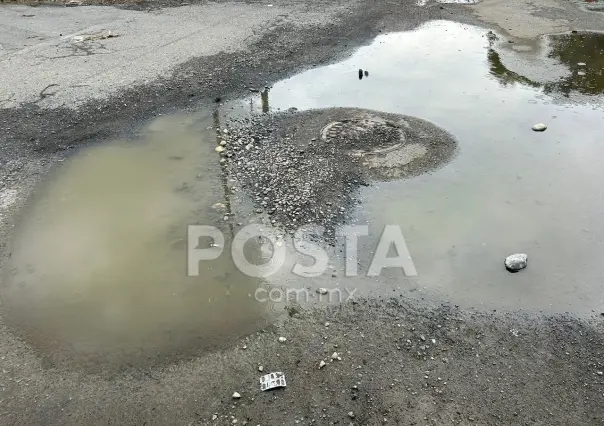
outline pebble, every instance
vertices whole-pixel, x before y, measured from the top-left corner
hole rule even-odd
[[[263,372],[264,369],[263,366],[259,366],[258,369],[260,372]]]
[[[317,293],[323,295],[327,294],[328,292],[329,291],[325,288],[320,288],[316,290]]]
[[[233,399],[237,399],[241,398],[241,396],[238,392],[234,392],[232,396]]]
[[[321,360],[319,364],[319,369],[323,368],[326,364],[324,360]]]
[[[331,359],[334,360],[341,360],[341,358],[337,352],[335,352],[331,355]]]
[[[347,416],[351,418],[351,419],[355,417],[354,413],[351,411],[347,413],[349,415]]]
[[[523,253],[517,253],[507,257],[505,260],[505,266],[508,271],[512,272],[516,272],[522,269],[526,268],[528,259],[527,255]]]
[[[225,150],[224,146],[220,145],[215,148],[215,151],[219,153],[225,151]]]
[[[576,64],[579,66],[586,66],[586,63],[580,62]]]
[[[536,123],[532,128],[533,131],[540,132],[544,131],[548,128],[547,127],[545,124],[541,123]]]
[[[280,343],[284,343],[288,340],[284,337],[282,336],[278,338],[278,340]]]
[[[603,371],[599,371],[598,370],[597,375],[602,376],[604,375],[604,372]]]

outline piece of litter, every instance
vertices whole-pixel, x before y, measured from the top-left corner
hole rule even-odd
[[[270,390],[275,388],[286,387],[286,382],[284,374],[281,372],[274,372],[263,376],[260,378],[261,390],[262,391]]]
[[[284,337],[282,336],[278,338],[278,340],[280,343],[284,343],[288,340]]]
[[[234,392],[232,396],[232,398],[237,399],[241,398],[241,396],[238,392]]]

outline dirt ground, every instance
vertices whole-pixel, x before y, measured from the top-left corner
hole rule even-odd
[[[71,365],[58,365],[31,348],[7,322],[0,307],[0,423],[9,425],[91,424],[174,425],[248,424],[253,425],[323,425],[434,424],[543,425],[604,424],[604,316],[598,313],[592,318],[540,314],[468,311],[432,300],[411,302],[404,293],[385,299],[354,300],[334,307],[292,311],[286,320],[228,346],[187,359],[167,359],[153,367],[125,366],[120,371],[88,372]],[[559,0],[550,2],[486,0],[473,7],[438,3],[419,8],[414,1],[393,2],[309,0],[303,3],[276,0],[277,17],[264,20],[266,2],[220,2],[222,9],[196,1],[191,13],[212,11],[213,16],[222,15],[225,26],[232,17],[255,16],[249,35],[246,28],[231,30],[242,37],[216,42],[217,53],[209,50],[173,63],[168,73],[157,63],[158,76],[141,75],[108,96],[92,96],[76,83],[55,97],[65,96],[65,105],[45,105],[53,96],[29,99],[52,82],[47,75],[65,71],[60,62],[25,63],[1,83],[12,104],[0,108],[0,214],[0,258],[10,257],[10,234],[35,185],[75,150],[111,138],[132,136],[149,120],[161,114],[198,108],[247,94],[250,87],[262,87],[304,69],[335,61],[382,32],[410,30],[432,19],[447,19],[478,24],[518,38],[530,39],[549,32],[604,29],[600,15],[581,10],[575,2]],[[270,392],[259,392],[260,365],[264,372],[284,371],[288,387]],[[136,13],[163,13],[158,8],[184,4],[167,0],[141,3]],[[0,21],[1,34],[12,34],[14,22]],[[17,14],[35,15],[46,8],[17,9]],[[0,62],[23,60],[8,52]],[[17,84],[26,72],[32,86]],[[71,63],[76,70],[82,59],[76,57]],[[98,72],[98,81],[111,75]]]

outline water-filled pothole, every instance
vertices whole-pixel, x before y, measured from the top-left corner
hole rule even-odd
[[[84,150],[67,161],[36,194],[15,233],[3,280],[2,299],[13,323],[30,343],[43,352],[51,363],[75,362],[86,367],[117,367],[134,362],[140,366],[174,357],[178,358],[228,343],[237,337],[264,327],[271,316],[251,298],[259,280],[239,272],[228,256],[200,263],[199,276],[187,276],[187,225],[214,225],[223,230],[227,244],[232,240],[231,223],[222,217],[234,207],[225,202],[225,187],[218,160],[214,154],[215,132],[206,128],[214,124],[211,117],[184,116],[159,119],[144,131],[139,142],[117,141]],[[236,209],[243,218],[243,206]]]
[[[339,273],[315,280],[315,286],[353,286],[359,293],[419,295],[435,294],[461,305],[588,313],[604,304],[600,290],[604,269],[598,259],[603,254],[604,233],[599,225],[604,211],[604,201],[599,183],[604,177],[596,159],[604,154],[598,135],[604,130],[602,98],[595,82],[576,74],[582,68],[591,68],[598,79],[601,57],[599,35],[573,34],[553,37],[547,53],[567,70],[562,79],[549,84],[528,79],[503,80],[499,72],[494,72],[493,57],[502,46],[490,42],[487,30],[449,22],[433,22],[411,32],[383,35],[341,63],[309,70],[273,86],[264,97],[274,111],[295,107],[300,110],[347,106],[421,117],[449,131],[459,142],[459,153],[452,162],[435,171],[412,179],[377,182],[360,190],[360,201],[347,221],[370,226],[369,235],[359,239],[359,272],[367,271],[385,225],[394,224],[402,229],[419,276],[411,278],[393,270],[378,277],[343,278],[343,259],[331,260]],[[520,274],[509,275],[503,266],[503,258],[518,251],[529,253],[529,267]],[[531,67],[534,56],[519,56],[515,67],[517,75],[523,75],[523,64]],[[544,122],[549,127],[543,134],[531,131],[532,124]],[[261,112],[262,98],[251,98],[251,109]],[[358,80],[358,69],[368,70],[368,77]]]
[[[264,325],[268,306],[289,304],[291,300],[255,300],[255,292],[265,282],[238,272],[226,249],[219,258],[203,264],[200,277],[186,277],[186,225],[214,224],[224,231],[227,246],[238,229],[251,221],[271,225],[270,208],[279,209],[279,185],[290,185],[304,201],[306,184],[300,170],[341,170],[341,176],[326,182],[308,174],[308,181],[321,185],[327,203],[332,194],[353,194],[351,203],[337,204],[347,224],[368,225],[368,235],[358,239],[357,277],[344,277],[345,256],[336,245],[328,251],[330,267],[323,275],[305,278],[293,274],[289,263],[267,279],[269,285],[310,290],[312,302],[318,300],[315,288],[342,289],[345,293],[413,296],[426,293],[464,305],[583,312],[601,306],[604,245],[602,179],[604,116],[598,96],[585,93],[586,99],[550,97],[543,87],[518,81],[505,85],[492,71],[486,30],[447,22],[435,22],[411,32],[383,35],[342,62],[301,73],[240,104],[256,113],[298,108],[291,126],[275,121],[273,139],[284,140],[307,126],[303,118],[332,107],[370,109],[370,118],[345,115],[307,121],[314,131],[303,139],[308,145],[286,144],[287,150],[244,148],[254,164],[220,163],[221,155],[214,150],[226,135],[218,114],[158,120],[136,142],[109,144],[85,150],[67,162],[35,195],[13,239],[11,264],[2,291],[4,308],[29,342],[58,361],[70,356],[91,364],[137,362],[190,352],[226,341]],[[365,276],[385,224],[401,228],[419,276],[406,278],[398,268],[374,277]],[[457,139],[459,154],[452,159],[449,148],[432,165],[418,166],[431,157],[430,145],[410,138],[407,127],[397,127],[398,117],[420,117],[418,128],[436,129]],[[320,168],[307,157],[281,156],[311,149],[321,159],[321,149],[350,141],[348,154],[360,162],[348,171],[333,155]],[[503,266],[504,256],[521,251],[529,254],[529,268],[510,276]],[[280,172],[272,178],[236,175],[246,167]],[[381,139],[371,146],[362,145],[364,132],[376,126]],[[535,122],[545,122],[549,128],[541,134],[530,131]],[[246,183],[268,191],[267,195],[239,186]],[[362,80],[358,79],[358,68],[370,71]],[[299,215],[313,223],[322,216]],[[583,62],[593,64],[591,52]],[[222,115],[233,114],[228,104]],[[354,191],[341,186],[358,185]]]

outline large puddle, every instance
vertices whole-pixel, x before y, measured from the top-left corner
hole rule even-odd
[[[604,216],[603,171],[599,160],[604,154],[604,146],[600,142],[604,126],[602,103],[604,44],[603,36],[575,34],[554,37],[547,51],[550,58],[567,67],[567,74],[554,83],[539,83],[507,70],[503,63],[494,61],[495,49],[484,30],[448,22],[435,22],[413,32],[383,35],[344,62],[306,72],[275,85],[270,91],[270,104],[273,109],[307,109],[337,106],[360,107],[416,116],[432,121],[450,132],[459,140],[459,154],[452,163],[433,173],[406,180],[377,183],[362,192],[362,202],[356,210],[356,223],[369,224],[370,236],[360,240],[359,271],[367,270],[384,226],[400,225],[419,276],[408,279],[400,273],[374,278],[348,280],[348,285],[367,293],[396,294],[419,291],[441,295],[458,305],[588,314],[602,307],[604,231],[600,225]],[[520,274],[509,274],[503,266],[503,258],[518,251],[529,254],[529,267]],[[541,121],[549,127],[544,133],[532,132],[531,126]],[[357,79],[358,68],[369,71],[367,78]]]
[[[567,36],[567,50],[552,44],[551,56],[568,69],[568,75],[554,83],[540,83],[506,68],[485,30],[447,22],[434,22],[413,32],[382,35],[344,62],[310,70],[275,85],[270,91],[224,108],[221,116],[250,108],[253,112],[334,107],[354,107],[420,117],[444,128],[458,139],[458,155],[442,168],[410,179],[379,181],[358,190],[361,203],[351,210],[349,224],[369,225],[369,235],[359,242],[359,277],[343,278],[343,258],[337,248],[332,249],[327,273],[317,278],[300,278],[284,268],[267,280],[272,285],[293,288],[343,288],[361,294],[431,295],[464,306],[575,312],[583,315],[603,305],[604,212],[603,171],[599,159],[604,156],[604,115],[601,108],[602,68],[602,39]],[[257,209],[230,189],[234,185],[215,151],[217,113],[157,119],[136,142],[117,141],[85,150],[65,163],[31,201],[13,240],[11,265],[2,294],[13,321],[36,347],[53,354],[53,360],[75,357],[85,363],[121,363],[196,352],[260,328],[270,316],[274,304],[255,301],[256,289],[266,283],[238,272],[228,254],[202,264],[200,277],[187,277],[186,228],[189,224],[213,224],[225,231],[227,247],[237,225],[257,221]],[[418,274],[407,278],[399,270],[386,272],[377,277],[364,276],[385,225],[398,225],[402,231]],[[530,266],[519,274],[508,274],[502,260],[514,252],[527,252]],[[531,131],[532,124],[543,122],[549,127],[543,134]]]
[[[187,224],[215,225],[223,229],[227,244],[231,235],[228,222],[223,221],[227,206],[216,209],[211,206],[225,202],[225,189],[220,167],[214,151],[216,140],[212,117],[186,116],[159,119],[146,129],[141,141],[127,142],[118,141],[85,150],[64,164],[34,198],[19,227],[13,244],[9,284],[2,293],[12,314],[33,344],[53,354],[52,361],[75,357],[77,361],[87,365],[118,364],[135,360],[154,362],[177,351],[180,356],[221,344],[266,325],[267,316],[259,304],[249,302],[259,281],[239,273],[227,256],[200,264],[199,276],[187,277]]]

